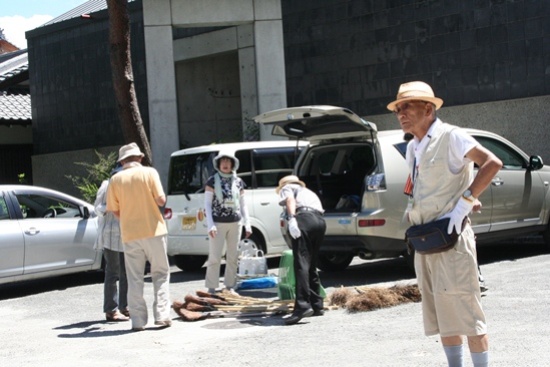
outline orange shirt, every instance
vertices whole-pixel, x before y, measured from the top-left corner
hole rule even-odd
[[[167,228],[163,217],[155,199],[164,195],[158,172],[153,167],[145,167],[135,163],[131,163],[120,172],[112,177],[109,186],[107,196],[107,211],[120,212],[120,225],[122,241],[124,243],[140,239],[154,237],[167,234]]]

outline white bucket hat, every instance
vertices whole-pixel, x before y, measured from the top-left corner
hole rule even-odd
[[[279,180],[279,184],[275,191],[276,191],[277,195],[283,187],[287,184],[292,183],[294,183],[298,184],[303,187],[306,187],[306,184],[297,177],[298,176],[293,175],[289,175],[284,177]]]
[[[400,85],[397,95],[396,100],[392,102],[387,105],[388,110],[395,111],[396,104],[406,101],[415,100],[423,101],[431,103],[436,106],[436,110],[440,108],[443,104],[443,100],[441,98],[435,97],[434,93],[432,89],[427,83],[420,81],[414,81],[412,82],[404,83]]]
[[[144,155],[140,150],[140,149],[136,143],[131,143],[121,147],[119,150],[119,156],[117,162],[119,162],[129,157],[134,156],[139,156],[143,157]]]
[[[219,152],[217,156],[213,158],[213,164],[215,169],[219,171],[219,160],[222,158],[228,158],[232,160],[233,164],[232,171],[235,172],[238,170],[240,162],[239,161],[233,154],[226,152]]]

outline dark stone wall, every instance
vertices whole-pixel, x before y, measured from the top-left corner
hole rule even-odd
[[[91,19],[76,18],[43,27],[28,33],[29,77],[31,88],[34,154],[42,154],[103,147],[123,144],[124,141],[118,115],[112,83],[109,50],[109,30],[107,10],[93,13]],[[145,55],[143,17],[141,8],[129,7],[131,20],[131,51],[135,84],[140,110],[145,127],[148,132],[148,112]]]
[[[393,100],[401,83],[413,80],[422,80],[431,84],[436,94],[445,99],[445,107],[545,95],[550,94],[550,1],[544,0],[282,0],[287,78],[288,105],[327,104],[346,106],[360,115],[369,115],[387,112],[385,105]]]

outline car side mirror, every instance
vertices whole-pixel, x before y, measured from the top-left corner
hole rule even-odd
[[[90,217],[90,213],[88,207],[84,206],[80,206],[80,211],[84,219],[88,219]]]
[[[540,156],[536,156],[534,155],[530,157],[529,161],[529,165],[528,169],[531,170],[537,170],[541,169],[544,165],[542,158]]]

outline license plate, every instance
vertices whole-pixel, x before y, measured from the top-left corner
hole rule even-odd
[[[183,217],[182,220],[182,229],[185,230],[194,230],[196,227],[196,217],[192,216],[194,217]]]

